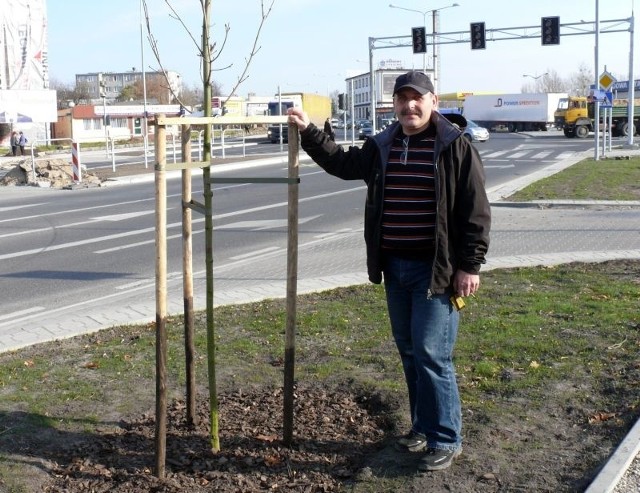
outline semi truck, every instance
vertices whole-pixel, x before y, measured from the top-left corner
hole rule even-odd
[[[469,95],[465,99],[463,105],[463,116],[474,121],[479,125],[492,130],[506,129],[510,132],[542,130],[546,131],[548,127],[554,125],[554,115],[560,99],[569,97],[567,93],[524,93],[518,94]]]
[[[595,104],[591,97],[573,96],[560,101],[556,114],[556,126],[563,129],[564,135],[569,138],[585,138],[595,129]],[[630,131],[635,135],[640,127],[640,99],[634,99],[634,112],[633,125],[630,125],[628,111],[629,99],[613,99],[611,110],[611,135],[615,137],[628,136]],[[609,124],[609,118],[607,118],[607,127]],[[604,113],[601,109],[600,116]]]
[[[298,93],[290,92],[276,95],[274,100],[268,102],[268,114],[271,116],[286,115],[289,108],[294,107],[300,107],[307,113],[312,123],[323,129],[324,121],[332,115],[331,97],[310,93]],[[281,128],[283,129],[282,136],[284,143],[288,140],[288,125],[272,125],[268,127],[268,137],[271,143],[275,143],[280,141],[280,134]]]

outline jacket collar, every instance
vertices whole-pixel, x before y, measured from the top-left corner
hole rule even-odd
[[[459,127],[453,124],[445,117],[436,111],[433,111],[431,117],[431,124],[435,124],[436,128],[437,140],[445,147],[451,144],[455,139],[459,137],[462,131]],[[373,137],[380,146],[383,147],[391,146],[396,135],[402,130],[398,120],[381,132]]]

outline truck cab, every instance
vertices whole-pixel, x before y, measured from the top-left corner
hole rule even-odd
[[[269,125],[267,129],[267,137],[271,143],[278,143],[280,140],[280,135],[282,132],[282,142],[288,142],[288,125],[279,124],[277,125]],[[294,102],[289,100],[283,100],[277,101],[272,101],[268,103],[268,115],[273,116],[286,115],[288,109],[294,107]]]
[[[588,136],[589,132],[593,130],[592,126],[592,122],[589,115],[587,97],[579,97],[569,96],[568,98],[564,98],[559,101],[558,107],[554,115],[556,128],[562,128],[565,136],[569,138],[577,137],[584,138]]]

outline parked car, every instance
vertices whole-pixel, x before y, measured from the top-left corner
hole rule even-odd
[[[365,119],[355,120],[355,127],[356,129],[360,129],[363,126],[368,125],[372,126],[372,122],[368,120]]]
[[[396,120],[392,118],[384,118],[386,119],[382,119],[380,123],[380,128],[381,130],[384,129],[390,125]]]
[[[484,142],[488,140],[490,135],[488,130],[484,127],[477,125],[473,120],[467,119],[467,125],[464,129],[464,137],[472,141]]]
[[[359,140],[363,140],[373,135],[373,127],[371,122],[365,121],[360,127],[358,133],[358,138]]]

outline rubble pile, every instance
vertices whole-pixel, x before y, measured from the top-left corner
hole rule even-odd
[[[26,185],[60,189],[76,187],[85,187],[100,186],[102,180],[94,174],[86,172],[83,168],[81,176],[82,180],[80,183],[73,180],[73,171],[71,163],[64,159],[41,159],[35,162],[35,180],[31,159],[22,159],[16,162],[7,163],[9,170],[0,180],[0,186],[19,186]]]

